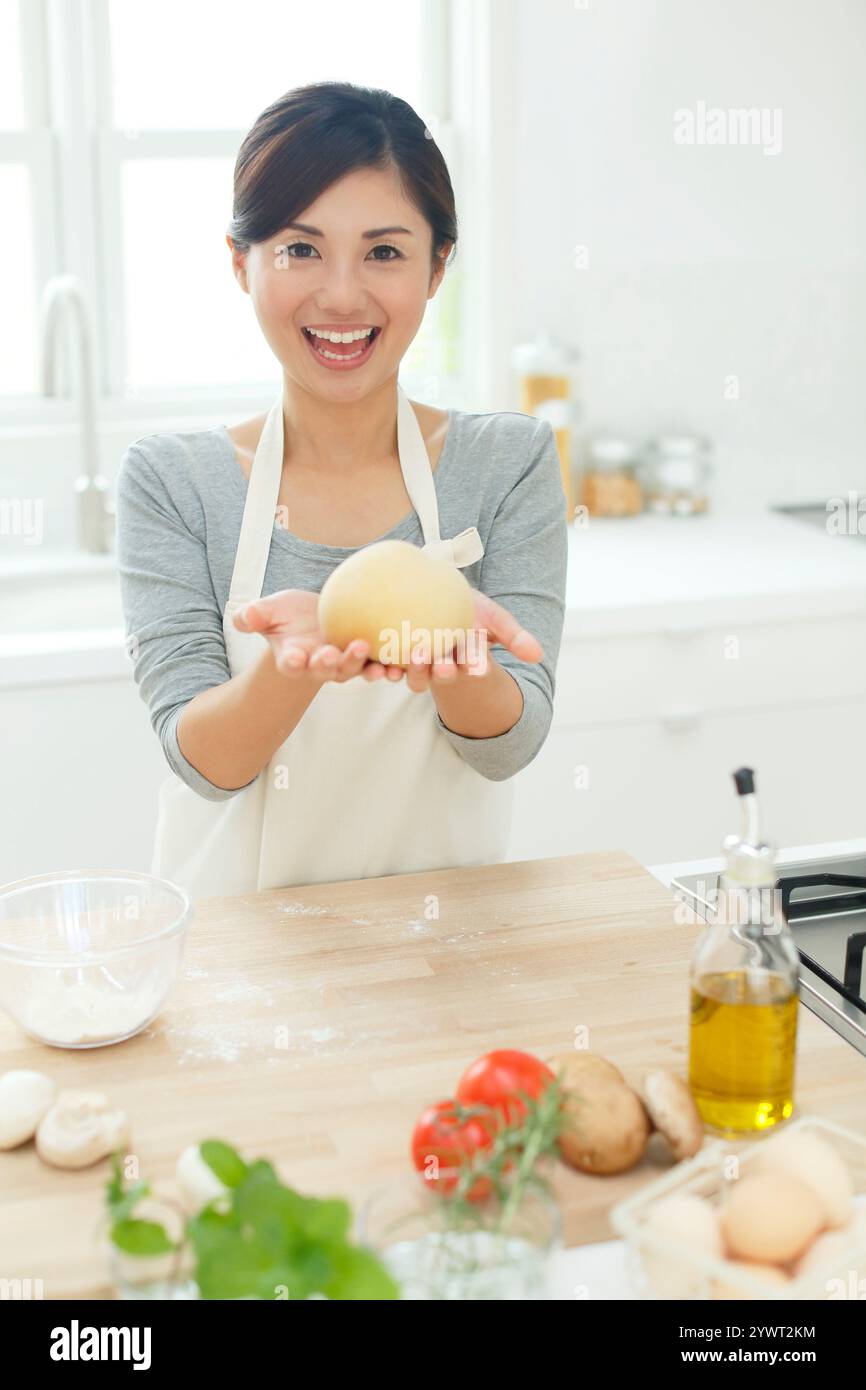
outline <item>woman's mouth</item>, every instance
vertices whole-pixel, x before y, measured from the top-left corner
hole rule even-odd
[[[335,342],[328,338],[315,336],[308,328],[302,328],[302,335],[319,364],[328,369],[342,371],[350,370],[364,364],[370,358],[383,329],[377,326],[372,328],[366,339],[358,338],[348,342]]]

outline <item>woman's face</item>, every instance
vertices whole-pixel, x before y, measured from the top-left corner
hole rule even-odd
[[[252,244],[247,253],[232,252],[235,274],[252,299],[256,316],[266,339],[288,376],[311,393],[344,400],[361,398],[395,374],[422,321],[427,302],[435,293],[445,272],[441,261],[431,276],[432,231],[426,219],[403,197],[396,172],[367,169],[351,173],[329,188],[291,224],[267,241]],[[361,338],[339,346],[321,337],[315,341],[340,360],[322,358],[305,329],[312,327],[344,332],[371,327],[378,329],[372,340]],[[361,353],[351,360],[339,354]]]

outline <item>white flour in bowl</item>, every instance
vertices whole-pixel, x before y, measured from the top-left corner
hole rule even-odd
[[[55,976],[41,980],[39,987],[16,1007],[16,1013],[20,1026],[40,1039],[68,1046],[78,1046],[123,1038],[139,1029],[160,1007],[165,991],[164,986],[149,982],[135,991],[128,992],[102,986],[89,981],[66,982]]]

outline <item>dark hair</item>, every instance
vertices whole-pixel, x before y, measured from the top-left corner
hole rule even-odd
[[[227,230],[237,250],[247,251],[251,243],[265,241],[294,220],[330,186],[351,171],[365,168],[396,169],[406,197],[424,216],[432,229],[433,266],[448,246],[456,248],[457,222],[453,189],[444,158],[421,118],[407,102],[385,90],[328,80],[294,88],[273,102],[261,113],[241,144],[234,170],[233,216]]]

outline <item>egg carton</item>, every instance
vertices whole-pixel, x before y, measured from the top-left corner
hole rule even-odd
[[[830,1259],[783,1285],[770,1284],[745,1270],[740,1263],[707,1255],[680,1238],[665,1235],[646,1225],[650,1212],[661,1200],[677,1195],[702,1197],[718,1207],[733,1180],[747,1173],[754,1160],[772,1142],[772,1133],[745,1145],[720,1140],[707,1143],[695,1157],[685,1161],[612,1208],[610,1218],[614,1229],[626,1242],[628,1274],[640,1297],[655,1299],[678,1299],[827,1300],[866,1299],[866,1137],[817,1116],[803,1116],[780,1127],[778,1134],[811,1133],[830,1145],[844,1162],[850,1174],[854,1191],[855,1214],[850,1243],[838,1244]]]

